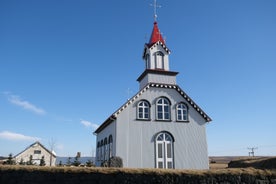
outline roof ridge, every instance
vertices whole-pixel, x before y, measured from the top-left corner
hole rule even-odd
[[[48,149],[38,141],[36,141],[30,145],[24,149],[24,150],[20,152],[16,155],[13,157],[16,157],[30,148],[36,144],[38,144],[49,153],[56,157],[56,154],[54,153],[50,153],[52,152]]]

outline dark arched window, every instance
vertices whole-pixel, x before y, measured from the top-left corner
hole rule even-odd
[[[137,106],[137,119],[148,120],[150,119],[150,106],[148,102],[143,100],[144,101],[140,101]]]
[[[107,148],[108,150],[107,138],[105,138],[104,141],[104,160],[103,158],[104,161],[107,160],[107,159],[108,154],[107,156],[108,152]]]
[[[99,162],[100,158],[100,141],[98,141],[97,144],[97,159]]]
[[[170,120],[170,103],[168,99],[164,98],[159,98],[157,101],[156,105],[157,119],[158,120]]]
[[[109,158],[111,158],[113,154],[113,139],[111,134],[109,137]]]
[[[146,69],[150,69],[150,55],[148,54],[146,54]]]
[[[187,105],[183,103],[179,103],[179,105],[178,103],[176,107],[177,121],[188,121],[188,110]]]
[[[100,160],[103,161],[104,157],[104,144],[103,140],[101,140],[100,151]]]

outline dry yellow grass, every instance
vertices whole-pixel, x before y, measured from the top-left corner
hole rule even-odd
[[[51,167],[29,166],[8,166],[0,165],[0,171],[7,170],[11,170],[15,171],[24,170],[30,172],[37,171],[46,172],[59,173],[57,172],[64,173],[93,173],[112,174],[116,173],[137,174],[149,174],[160,175],[165,174],[180,175],[184,174],[185,175],[198,175],[229,174],[233,174],[235,175],[243,173],[244,174],[257,175],[261,174],[268,175],[275,175],[276,177],[276,170],[263,170],[251,168],[224,168],[225,165],[221,164],[215,164],[217,165],[212,168],[214,169],[206,170],[192,170],[170,169],[143,169],[121,168],[108,168],[94,167],[90,168],[78,167]],[[217,167],[217,169],[214,168]]]
[[[229,166],[228,165],[227,163],[211,163],[209,166],[211,170],[221,169],[225,169]]]

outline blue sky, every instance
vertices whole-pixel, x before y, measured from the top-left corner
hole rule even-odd
[[[7,156],[10,152],[15,155],[37,140],[49,148],[50,141],[55,143],[55,152],[60,156],[75,156],[78,151],[84,156],[91,156],[95,151],[95,138],[92,131],[129,98],[138,91],[137,77],[145,70],[142,55],[144,43],[148,41],[153,27],[153,9],[150,0],[119,0],[115,1],[63,0],[59,1],[49,0],[45,1],[39,0],[0,0],[0,156]],[[247,155],[250,147],[258,147],[255,155],[276,155],[276,124],[275,119],[276,69],[276,0],[176,0],[172,1],[158,0],[162,7],[157,10],[159,27],[168,47],[172,52],[170,56],[170,67],[172,71],[178,71],[177,82],[185,92],[189,94],[213,120],[207,127],[209,155]]]

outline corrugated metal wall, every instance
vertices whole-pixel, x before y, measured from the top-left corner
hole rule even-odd
[[[154,137],[158,132],[167,131],[171,133],[175,139],[174,146],[174,158],[175,168],[180,169],[208,169],[208,156],[205,126],[205,121],[200,114],[191,107],[189,107],[189,122],[175,122],[176,116],[175,105],[180,102],[185,102],[185,100],[175,89],[155,88],[153,87],[144,92],[136,101],[125,109],[118,115],[117,120],[116,145],[116,155],[122,158],[125,167],[144,168],[155,168],[155,146]],[[155,108],[156,99],[163,96],[166,97],[171,101],[171,122],[161,121],[156,121]],[[151,121],[142,121],[136,120],[136,106],[138,101],[143,99],[148,100],[151,104]]]

